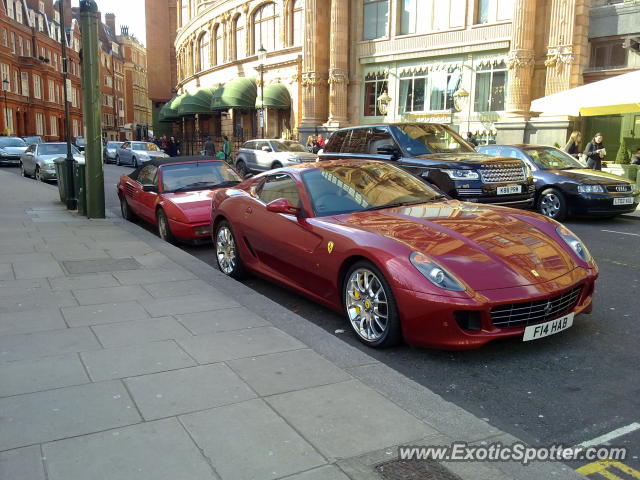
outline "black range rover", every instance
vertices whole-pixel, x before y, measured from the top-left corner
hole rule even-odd
[[[514,158],[495,157],[479,153],[452,130],[444,125],[434,124],[402,123],[353,127],[338,130],[332,134],[319,158],[321,160],[345,159],[382,160],[392,162],[432,184],[453,198],[466,201],[497,204],[514,207],[529,207],[533,205],[535,189],[532,176],[523,162]]]

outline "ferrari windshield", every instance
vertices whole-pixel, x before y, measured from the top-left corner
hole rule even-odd
[[[233,169],[223,162],[202,162],[184,163],[162,166],[162,186],[163,192],[177,191],[198,190],[212,188],[222,186],[230,186],[240,182],[240,178]]]
[[[579,161],[570,155],[558,149],[551,147],[537,147],[533,148],[526,148],[525,150],[536,166],[542,169],[559,169],[563,170],[570,169],[581,169],[586,167],[579,162]]]
[[[339,165],[325,166],[304,172],[302,178],[317,216],[325,216],[430,202],[443,197],[417,178],[392,165],[381,163],[363,163],[355,165]]]
[[[297,142],[291,141],[272,141],[273,144],[277,152],[307,152],[303,145]]]
[[[441,125],[433,124],[407,124],[405,125],[397,125],[395,131],[397,135],[399,143],[408,156],[415,156],[438,153],[475,153],[475,150],[453,131]]]

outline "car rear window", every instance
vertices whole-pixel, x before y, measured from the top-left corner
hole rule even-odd
[[[342,147],[342,153],[355,153],[353,154],[363,153],[367,151],[367,140],[369,128],[351,129],[351,134],[346,140]]]
[[[326,145],[325,144],[324,152],[335,153],[340,153],[345,139],[350,130],[341,130],[333,133],[329,139]]]

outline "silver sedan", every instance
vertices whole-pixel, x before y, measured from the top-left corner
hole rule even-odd
[[[124,142],[112,141],[108,141],[103,149],[103,161],[105,164],[110,163],[115,163],[117,150],[124,144]]]
[[[259,139],[246,142],[239,150],[237,156],[235,164],[236,169],[242,176],[250,172],[265,171],[304,162],[315,162],[318,158],[316,154],[309,153],[302,144],[291,140],[269,139]]]
[[[121,147],[116,150],[116,165],[130,165],[135,168],[155,158],[168,158],[169,156],[153,143],[140,141],[134,141],[130,142],[125,142]]]
[[[34,144],[29,146],[21,156],[20,161],[21,174],[26,177],[33,177],[40,181],[57,180],[55,168],[54,160],[58,158],[65,158],[67,153],[67,144],[60,142],[52,142],[48,143]],[[82,163],[84,162],[84,157],[75,146],[71,146],[72,152],[75,161]]]

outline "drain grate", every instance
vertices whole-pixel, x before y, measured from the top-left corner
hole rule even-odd
[[[438,463],[432,460],[396,460],[380,464],[375,467],[376,471],[381,474],[384,480],[462,480],[461,478],[448,470]]]
[[[122,258],[120,259],[107,259],[83,260],[63,261],[62,263],[69,274],[76,274],[97,273],[130,270],[137,270],[143,267],[133,258]]]

